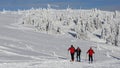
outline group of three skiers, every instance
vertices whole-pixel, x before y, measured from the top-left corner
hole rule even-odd
[[[76,50],[72,44],[71,47],[67,50],[70,51],[71,57],[71,61],[74,61],[74,55],[76,51],[76,57],[78,62],[82,61],[81,60],[81,56],[80,58],[81,52],[81,50],[78,46]],[[93,54],[95,53],[93,49],[92,48],[91,46],[90,48],[87,52],[87,53],[89,57],[89,63],[92,63],[93,61]]]

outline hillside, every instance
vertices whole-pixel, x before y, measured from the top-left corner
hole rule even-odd
[[[48,9],[33,9],[25,11],[24,12],[22,17],[20,21],[21,24],[25,25],[29,25],[35,28],[37,32],[38,31],[43,33],[52,34],[61,34],[59,35],[65,34],[69,34],[76,38],[84,40],[88,40],[96,42],[102,42],[106,43],[110,45],[120,46],[120,31],[119,33],[120,27],[119,29],[120,23],[120,12],[118,11],[113,12],[105,11],[97,10],[99,9],[83,10],[82,9],[74,10],[69,8],[69,9],[62,10]]]
[[[71,22],[72,23],[68,26],[69,25],[64,26],[60,23],[58,25],[57,23],[55,27],[59,26],[60,28],[61,29],[62,27],[65,29],[63,29],[57,32],[54,31],[56,30],[51,29],[47,31],[43,29],[41,32],[38,28],[41,28],[37,26],[38,27],[35,26],[36,22],[37,21],[40,23],[44,23],[39,21],[42,18],[35,20],[36,19],[39,18],[39,13],[40,14],[38,10],[34,10],[33,9],[29,11],[29,12],[32,12],[30,14],[28,12],[28,11],[18,11],[19,12],[8,11],[0,12],[0,68],[119,68],[120,66],[120,47],[115,46],[106,44],[104,41],[106,39],[100,39],[91,32],[87,32],[90,34],[84,34],[88,36],[87,37],[85,41],[84,39],[84,36],[82,36],[83,38],[80,38],[81,35],[79,36],[74,28],[71,30],[71,26],[75,27],[76,26],[80,27],[79,26]],[[69,48],[72,43],[75,47],[75,48],[79,46],[80,47],[82,51],[81,56],[82,62],[70,62],[70,55],[67,49]],[[87,60],[88,60],[88,55],[87,57],[86,53],[89,48],[89,47],[93,47],[93,48],[95,51],[94,60],[93,64],[89,64]],[[31,17],[29,19],[27,15],[30,15],[30,17],[33,12],[33,11],[37,11],[33,13],[35,13],[38,14],[38,17],[34,16],[34,15]],[[98,29],[94,29],[94,33],[99,33],[99,32],[101,28],[100,26]],[[31,21],[33,17],[37,17],[35,19],[34,18],[34,23],[33,25]],[[45,23],[43,24],[41,24],[43,27],[44,28]],[[64,14],[64,12],[67,10],[62,10]],[[91,10],[87,10],[88,13],[88,11],[92,11]],[[62,11],[60,10],[59,10],[60,13]],[[83,10],[81,11],[87,11],[85,10]],[[53,10],[56,11],[59,11],[57,10]],[[51,18],[48,16],[47,16],[47,17]],[[48,10],[44,10],[47,11],[48,11]],[[52,10],[51,10],[50,11],[54,11]],[[114,12],[109,12],[112,13]],[[92,38],[92,42],[91,40]]]

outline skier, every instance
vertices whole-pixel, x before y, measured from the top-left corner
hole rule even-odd
[[[81,50],[78,46],[76,50],[75,49],[76,53],[76,57],[78,62],[82,61],[81,60],[81,56],[80,58],[81,52]]]
[[[92,48],[91,46],[90,48],[87,52],[87,53],[89,56],[89,63],[92,63],[93,61],[93,54],[95,53],[93,49]]]
[[[71,45],[71,47],[67,50],[70,51],[71,57],[71,61],[74,61],[74,57],[75,49],[73,45]]]

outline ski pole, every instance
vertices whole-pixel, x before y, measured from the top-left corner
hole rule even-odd
[[[96,61],[95,54],[92,56],[94,57],[94,61]]]
[[[69,60],[69,51],[67,51],[67,57]]]
[[[85,60],[87,61],[87,54],[86,52],[86,56]]]

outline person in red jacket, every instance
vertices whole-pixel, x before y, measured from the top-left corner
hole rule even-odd
[[[74,61],[74,57],[75,49],[73,45],[71,45],[71,47],[67,50],[70,51],[71,57],[71,61]]]
[[[91,46],[90,48],[87,52],[87,53],[89,56],[89,64],[91,62],[92,64],[93,60],[93,54],[95,53],[93,49],[92,48]]]

